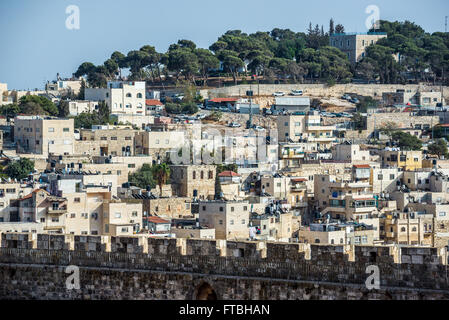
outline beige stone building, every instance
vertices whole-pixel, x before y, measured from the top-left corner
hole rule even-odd
[[[254,239],[261,240],[270,241],[289,242],[292,237],[292,233],[296,230],[293,229],[293,215],[289,212],[277,214],[270,215],[266,214],[258,215],[252,215],[250,220],[251,222],[251,226],[256,228],[256,234]]]
[[[365,57],[367,47],[374,44],[381,39],[387,37],[387,33],[344,33],[342,34],[332,34],[330,37],[330,45],[339,49],[347,55],[350,62],[354,64],[358,62]]]
[[[136,131],[132,129],[110,129],[92,130],[82,129],[80,132],[80,140],[75,142],[75,153],[80,155],[105,156],[122,156],[127,155],[131,156],[135,154],[134,142],[134,138],[136,134]]]
[[[170,157],[170,153],[173,152],[178,153],[185,144],[185,133],[180,131],[144,131],[136,134],[135,139],[135,146],[136,154],[149,155],[156,159],[158,157],[163,159],[168,156]]]
[[[315,175],[314,181],[315,185],[314,193],[315,195],[314,199],[322,215],[329,214],[333,218],[337,219],[356,220],[363,218],[367,218],[378,215],[377,202],[371,188],[369,181],[361,181],[355,182],[352,180],[347,181],[328,175]]]
[[[335,126],[326,126],[322,125],[321,116],[318,114],[309,113],[302,115],[281,115],[277,116],[278,142],[315,142],[320,150],[330,149],[333,141],[335,140],[334,135]]]
[[[50,154],[59,155],[69,155],[74,153],[75,140],[74,137],[74,119],[65,119],[48,117],[34,116],[16,116],[14,120],[14,141],[17,145],[17,151],[20,153],[32,153],[46,155]]]
[[[332,147],[332,159],[336,161],[343,161],[358,162],[362,162],[366,163],[366,162],[370,161],[371,156],[369,150],[361,150],[360,145],[356,144],[346,143],[342,143],[344,144],[339,144]]]
[[[306,227],[301,227],[298,233],[298,240],[302,243],[315,243],[335,245],[349,244],[360,245],[373,245],[377,237],[375,227],[368,225],[344,224],[337,224],[333,223],[329,224],[320,223],[316,223]]]
[[[0,222],[16,222],[20,221],[19,213],[16,206],[14,204],[16,199],[21,198],[30,194],[34,189],[31,185],[23,185],[19,183],[4,181],[0,182]]]
[[[141,230],[143,222],[143,216],[142,203],[139,201],[128,199],[124,201],[122,200],[111,199],[103,201],[103,226],[102,235],[108,235],[115,236],[132,235],[137,233]]]
[[[144,197],[143,204],[143,209],[148,215],[153,216],[159,216],[163,218],[173,219],[174,218],[193,218],[191,206],[191,198],[185,197],[148,197],[150,198]]]
[[[200,201],[199,206],[199,221],[201,226],[215,229],[215,235],[216,239],[235,240],[245,240],[249,238],[249,229],[250,207],[249,203],[246,201]]]
[[[199,199],[211,199],[215,194],[216,166],[214,165],[175,165],[170,167],[171,171],[171,182],[173,193],[181,197],[187,197],[192,198],[196,196]]]
[[[423,156],[422,151],[404,151],[388,149],[381,150],[381,160],[383,166],[392,167],[402,168],[404,170],[414,170],[422,168],[422,164]]]

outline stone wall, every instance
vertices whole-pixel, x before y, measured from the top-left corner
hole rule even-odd
[[[61,235],[30,236],[26,234],[2,234],[0,253],[0,298],[97,299],[194,299],[200,285],[205,282],[212,287],[218,299],[426,299],[449,298],[449,282],[446,275],[447,255],[445,249],[410,247],[364,246],[338,246],[299,244],[287,244],[268,242],[241,242],[216,240],[149,238],[144,236],[128,237],[65,236]],[[69,264],[80,267],[81,290],[67,290],[64,283],[68,276],[64,271]],[[380,290],[368,290],[364,284],[367,278],[366,267],[371,265],[378,266],[380,277]]]
[[[291,84],[293,85],[281,84],[277,85],[273,84],[261,84],[259,85],[251,85],[251,89],[253,90],[255,96],[260,95],[271,95],[277,91],[282,91],[287,94],[292,90],[296,90],[300,89],[304,91],[304,96],[321,97],[340,97],[345,93],[352,93],[367,96],[372,96],[377,99],[381,99],[384,92],[396,92],[397,89],[410,90],[415,93],[418,89],[422,91],[440,91],[440,86],[418,85],[404,85],[386,84],[382,85],[366,84],[340,84],[330,87],[324,84]],[[250,90],[250,85],[239,85],[235,86],[225,87],[206,90],[201,90],[201,96],[211,98],[222,96],[244,96],[247,90]],[[443,87],[443,94],[446,100],[449,98],[449,87]]]

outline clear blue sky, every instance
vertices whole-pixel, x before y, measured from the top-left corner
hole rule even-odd
[[[365,21],[369,15],[365,13],[365,8],[370,5],[377,5],[380,10],[380,19],[398,21],[410,20],[422,26],[427,32],[444,31],[444,17],[449,14],[449,1],[445,0],[307,0],[220,0],[124,0],[0,0],[0,82],[7,82],[9,89],[42,89],[46,80],[53,80],[58,72],[64,77],[69,76],[75,71],[80,63],[88,61],[98,64],[103,63],[117,49],[125,54],[146,44],[154,45],[158,51],[166,51],[169,45],[180,39],[191,39],[200,47],[206,48],[227,30],[238,29],[248,33],[259,31],[269,31],[276,27],[289,28],[294,31],[305,31],[309,23],[324,25],[327,31],[329,19],[333,17],[336,23],[343,23],[347,32],[366,32]],[[67,15],[65,11],[66,7],[73,4],[80,8],[80,30],[68,30],[65,26]]]

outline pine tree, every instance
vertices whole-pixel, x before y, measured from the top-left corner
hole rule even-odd
[[[335,30],[334,23],[334,21],[331,17],[329,24],[329,35],[330,35],[334,34]]]

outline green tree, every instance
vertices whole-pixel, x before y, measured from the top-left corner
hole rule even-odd
[[[203,79],[203,86],[207,85],[208,74],[211,69],[218,69],[220,64],[218,59],[213,53],[206,49],[205,49],[200,48],[196,49],[195,53],[197,57],[199,68],[199,70]]]
[[[63,118],[67,117],[68,116],[70,112],[69,107],[69,102],[66,100],[61,100],[58,105],[58,117]]]
[[[341,34],[345,33],[345,29],[343,25],[341,24],[337,24],[335,27],[335,33],[340,34]]]
[[[433,143],[428,146],[428,152],[431,154],[437,155],[439,157],[443,156],[446,158],[448,157],[448,153],[447,142],[443,139],[438,139],[437,141]]]
[[[244,63],[242,59],[238,56],[237,52],[229,50],[222,50],[217,54],[218,58],[222,61],[224,70],[230,72],[233,78],[234,84],[237,84],[237,79],[239,72],[240,69],[244,67]]]
[[[118,51],[114,51],[116,52],[112,53],[111,58],[117,64],[119,68],[119,77],[122,78],[122,69],[128,67],[127,57],[122,53]]]
[[[43,115],[58,116],[58,109],[54,103],[48,99],[44,97],[33,95],[28,95],[20,98],[19,102],[20,112],[21,113],[29,115]]]
[[[138,170],[136,172],[129,175],[128,181],[134,185],[140,188],[144,189],[148,187],[153,188],[157,185],[153,177],[153,173],[151,165],[147,164],[143,164],[143,166]]]
[[[393,134],[397,131],[399,127],[398,126],[395,122],[391,121],[390,121],[386,123],[379,129],[379,133],[380,132],[388,136],[390,140],[391,142],[392,140]]]
[[[160,195],[162,195],[162,186],[168,182],[170,177],[170,170],[169,166],[165,163],[161,163],[154,166],[152,168],[153,177],[159,187],[160,191]]]
[[[397,131],[393,133],[392,137],[393,141],[396,141],[398,145],[401,149],[406,151],[415,150],[421,150],[422,146],[422,141],[418,138],[415,136],[405,132],[399,131]]]
[[[194,51],[189,47],[179,47],[168,52],[168,64],[167,66],[170,71],[176,72],[177,81],[180,75],[184,75],[185,79],[194,81],[194,76],[198,73],[199,67],[198,58]]]
[[[19,112],[20,114],[20,107],[16,104],[10,104],[6,105],[0,106],[0,113],[1,115],[6,117],[8,120],[15,117]]]
[[[29,174],[33,172],[34,170],[34,161],[32,161],[27,158],[21,158],[20,160],[16,161],[14,161],[8,165],[4,172],[7,175],[13,179],[21,180],[27,178]]]

